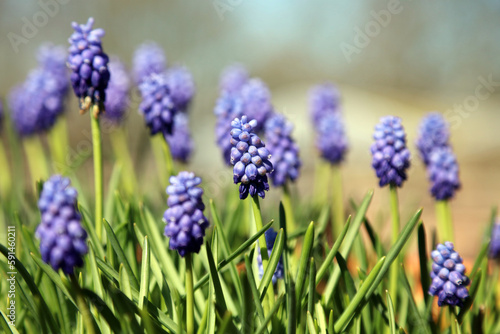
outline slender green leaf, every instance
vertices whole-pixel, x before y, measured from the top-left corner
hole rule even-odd
[[[265,322],[265,318],[264,311],[262,305],[260,301],[260,296],[256,285],[254,276],[250,259],[246,254],[245,257],[245,262],[247,274],[247,276],[249,284],[253,297],[256,308],[257,315],[257,319],[258,319],[261,325],[266,323]],[[265,332],[267,333],[267,326],[263,326]]]
[[[261,295],[261,300],[263,299],[266,293],[268,287],[271,281],[279,261],[281,257],[285,241],[284,234],[281,228],[276,238],[271,255],[269,259],[268,267],[265,270],[259,285],[259,291]]]
[[[114,332],[121,332],[122,328],[119,320],[115,316],[111,310],[108,306],[102,299],[102,298],[92,291],[87,289],[82,289],[81,291],[88,301],[95,306],[97,310],[99,315],[102,316],[107,323]]]
[[[395,315],[394,308],[393,304],[392,299],[387,289],[386,291],[386,296],[389,313],[389,323],[390,333],[392,334],[396,334],[396,330]]]
[[[301,256],[299,261],[299,265],[297,269],[296,280],[295,279],[296,295],[297,311],[301,310],[300,309],[300,305],[302,296],[302,290],[305,283],[305,276],[307,272],[307,265],[310,257],[313,244],[314,240],[314,224],[315,223],[311,222],[308,228],[303,241]]]
[[[482,278],[482,272],[479,268],[474,276],[471,275],[472,281],[469,290],[469,297],[465,300],[464,305],[460,310],[460,311],[457,317],[457,320],[459,324],[463,324],[464,318],[469,311],[473,303],[475,298],[478,291],[478,288],[481,282]]]
[[[19,333],[16,328],[15,325],[11,324],[11,321],[4,312],[0,310],[1,317],[2,321],[1,323],[5,333],[18,334],[20,334]]]
[[[425,320],[421,315],[418,308],[413,296],[414,296],[413,292],[409,283],[403,264],[401,264],[401,273],[400,277],[404,287],[407,293],[407,300],[409,300],[409,305],[416,323],[417,324],[413,326],[423,333],[430,333]]]
[[[119,261],[124,264],[125,270],[127,270],[130,280],[131,284],[135,289],[139,289],[139,284],[135,275],[132,270],[123,250],[118,241],[111,227],[108,222],[104,218],[104,225],[108,239],[109,243],[113,248],[118,257]]]
[[[273,307],[267,316],[264,321],[259,327],[255,333],[260,334],[264,332],[267,332],[267,326],[280,307],[284,298],[284,295],[280,295],[276,301]]]
[[[309,333],[314,334],[318,333],[317,332],[315,326],[314,321],[309,311],[307,311],[307,324],[309,332]]]
[[[139,309],[143,309],[144,302],[145,298],[147,300],[149,292],[149,286],[150,264],[150,251],[148,242],[148,238],[146,235],[144,238],[142,252],[142,261],[141,270],[140,285],[138,305]]]

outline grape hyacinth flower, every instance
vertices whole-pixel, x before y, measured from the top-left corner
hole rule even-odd
[[[288,179],[294,181],[299,175],[299,171],[301,166],[301,162],[299,158],[299,149],[297,145],[291,137],[291,133],[293,130],[293,124],[287,121],[283,115],[276,114],[267,120],[265,127],[266,140],[268,149],[272,152],[272,156],[270,160],[274,167],[274,171],[270,175],[271,180],[275,186],[283,186]]]
[[[233,146],[231,150],[231,163],[234,165],[233,170],[233,179],[235,184],[240,183],[239,192],[240,190],[240,199],[245,199],[249,194],[253,197],[257,195],[265,199],[265,191],[269,190],[267,174],[273,172],[273,165],[269,160],[271,156],[269,151],[254,130],[257,126],[257,120],[248,121],[248,117],[245,115],[240,118],[235,118],[231,123],[232,129],[230,132],[231,137],[230,141]]]
[[[140,84],[139,89],[142,96],[142,101],[139,106],[140,111],[143,115],[147,126],[149,127],[151,136],[160,133],[166,135],[170,135],[172,131],[174,117],[178,111],[176,104],[174,103],[171,91],[168,85],[168,79],[166,73],[161,73],[159,74],[152,74],[149,76]]]
[[[277,235],[277,233],[272,227],[265,232],[265,238],[267,246],[268,255],[270,258],[272,251]],[[275,271],[272,277],[272,284],[276,284],[278,279],[284,279],[284,268],[283,261],[281,256],[279,260]],[[264,273],[264,271],[260,249],[258,245],[257,259],[259,275],[262,280]]]
[[[429,164],[431,152],[436,148],[441,148],[449,146],[449,136],[450,136],[448,124],[441,114],[437,112],[432,112],[422,119],[419,128],[418,138],[416,142],[416,145],[423,161],[426,166]]]
[[[41,213],[41,222],[36,231],[36,235],[40,242],[40,250],[43,261],[51,265],[55,271],[62,269],[64,273],[71,275],[75,267],[79,267],[83,266],[83,256],[88,252],[87,239],[87,233],[83,228],[81,224],[81,217],[77,209],[77,191],[70,186],[70,180],[59,175],[54,175],[43,184],[43,189],[38,202],[38,206]]]
[[[323,158],[332,164],[336,165],[342,162],[348,147],[347,143],[347,139],[345,135],[344,125],[341,113],[330,113],[323,116],[319,121],[317,128],[318,133],[316,140],[316,146],[320,152]]]
[[[238,92],[242,87],[249,79],[249,75],[247,69],[243,66],[239,64],[235,64],[225,68],[221,76],[220,81],[219,87],[221,92],[225,92],[234,93]]]
[[[427,169],[428,176],[431,183],[431,187],[430,190],[433,197],[437,200],[447,200],[453,198],[456,191],[460,188],[459,173],[459,168],[454,153],[450,147],[437,147],[429,154],[429,163]]]
[[[113,124],[118,125],[124,118],[124,116],[130,103],[130,98],[129,93],[131,84],[129,76],[124,64],[116,57],[112,57],[109,63],[110,80],[106,92],[105,112],[104,117]]]
[[[446,305],[463,307],[463,301],[470,296],[466,287],[469,283],[469,279],[465,274],[466,269],[460,256],[454,249],[454,244],[448,241],[443,244],[438,244],[436,249],[431,252],[431,256],[433,260],[431,276],[432,282],[429,291],[429,295],[438,296],[438,306]]]
[[[318,85],[314,87],[310,90],[309,97],[309,102],[310,114],[313,121],[313,124],[317,126],[322,118],[326,115],[331,113],[340,112],[340,107],[341,97],[340,92],[337,87],[331,84],[327,83],[326,84]]]
[[[67,90],[60,85],[57,76],[41,68],[37,68],[30,73],[25,82],[12,89],[9,98],[9,104],[12,114],[12,119],[17,132],[21,137],[25,137],[47,131],[55,124],[57,117],[63,110],[63,104],[65,95]]]
[[[75,22],[71,23],[74,31],[69,40],[70,45],[69,50],[68,65],[72,71],[71,77],[71,81],[75,95],[79,98],[81,113],[88,111],[92,103],[98,107],[94,107],[93,113],[96,118],[103,109],[103,104],[106,99],[106,90],[110,77],[108,69],[108,57],[102,49],[101,40],[105,33],[103,29],[93,29],[94,18],[89,18],[86,24],[79,25]]]
[[[489,249],[489,257],[492,259],[500,260],[500,221],[497,220],[495,224],[493,226],[491,233],[491,237]]]
[[[203,191],[199,186],[202,178],[196,177],[194,173],[184,171],[175,176],[170,176],[170,184],[166,189],[168,196],[168,208],[164,214],[164,220],[167,224],[165,228],[165,235],[170,238],[169,246],[171,250],[176,250],[183,257],[193,252],[198,253],[202,244],[205,233],[205,229],[210,225],[203,213],[205,206],[202,200]]]
[[[182,111],[186,111],[195,93],[195,87],[193,79],[191,74],[187,68],[182,66],[177,66],[169,68],[166,72],[167,84],[170,89],[170,93],[173,101],[176,105],[178,109]]]
[[[38,50],[37,56],[37,60],[40,68],[47,72],[51,74],[51,78],[54,82],[50,84],[58,87],[57,89],[60,91],[61,95],[65,96],[69,88],[69,84],[66,61],[67,59],[67,52],[64,46],[60,45],[55,46],[49,43],[42,45]]]
[[[410,153],[406,146],[406,136],[400,117],[390,116],[386,116],[381,118],[379,123],[376,125],[373,137],[375,141],[371,146],[372,160],[372,166],[375,170],[376,174],[379,179],[379,185],[382,187],[388,184],[392,184],[401,187],[406,178],[406,171],[410,165]]]
[[[271,115],[273,112],[273,108],[271,104],[271,94],[266,84],[261,79],[250,79],[246,84],[242,86],[240,93],[244,109],[244,114],[250,119],[254,119],[258,122],[254,131],[259,133],[263,128],[266,121]]]
[[[133,75],[135,83],[138,85],[143,82],[146,78],[152,74],[157,74],[161,73],[165,71],[167,66],[167,60],[163,49],[157,44],[153,42],[149,42],[143,44],[138,47],[134,53],[133,58]]]
[[[187,115],[183,113],[179,113],[174,116],[173,130],[171,135],[166,135],[165,138],[170,148],[171,153],[173,158],[183,163],[187,163],[189,159],[193,149],[194,144],[190,134],[189,123]]]
[[[231,122],[234,118],[239,117],[243,114],[243,103],[240,97],[235,94],[231,94],[227,92],[223,92],[217,101],[214,112],[217,118],[215,129],[216,141],[217,145],[220,147],[224,161],[227,165],[231,165],[231,156],[230,156],[232,145],[230,141]]]

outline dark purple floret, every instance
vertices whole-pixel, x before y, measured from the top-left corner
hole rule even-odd
[[[287,121],[283,115],[276,114],[267,120],[265,128],[267,147],[272,154],[271,161],[274,167],[274,171],[270,175],[271,180],[275,186],[283,186],[287,180],[294,181],[299,175],[299,171],[301,166],[301,162],[299,156],[299,150],[298,146],[292,138],[291,134],[293,130],[293,124]]]
[[[435,148],[441,148],[449,145],[449,131],[448,124],[441,114],[437,112],[433,112],[424,117],[421,122],[419,127],[418,138],[416,142],[416,145],[419,151],[420,156],[424,162],[425,165],[429,165],[430,155]]]
[[[235,184],[240,183],[239,192],[240,190],[240,199],[245,199],[248,195],[253,196],[257,195],[264,199],[265,191],[269,190],[267,174],[273,172],[273,166],[270,160],[271,156],[261,139],[253,132],[257,125],[257,120],[248,121],[247,115],[240,118],[236,118],[231,122],[232,130],[230,131],[231,137],[230,141],[233,146],[231,149],[231,163],[234,165],[233,170],[233,179]]]
[[[459,254],[455,251],[453,243],[449,242],[443,244],[438,244],[436,249],[431,252],[431,256],[433,260],[431,275],[432,282],[428,291],[430,295],[438,296],[438,306],[446,305],[463,307],[463,302],[469,295],[466,287],[471,282],[465,274],[465,267],[462,259]]]
[[[375,170],[381,187],[388,184],[392,184],[401,187],[403,182],[407,179],[406,171],[410,165],[410,153],[406,146],[406,135],[400,118],[392,116],[384,116],[376,126],[373,137],[375,141],[371,146],[372,160],[372,166]]]
[[[64,273],[69,275],[74,272],[74,268],[83,266],[83,256],[88,253],[87,238],[87,234],[81,224],[81,217],[77,210],[77,191],[70,186],[70,180],[59,175],[55,175],[45,182],[38,202],[38,206],[41,213],[41,222],[37,228],[36,235],[40,242],[40,250],[43,261],[51,265],[55,271],[62,269]]]
[[[427,167],[427,171],[428,177],[431,183],[431,186],[430,190],[433,197],[437,200],[447,200],[453,198],[456,191],[460,188],[459,169],[454,153],[450,147],[437,147],[429,155],[429,163]]]
[[[492,259],[500,260],[500,222],[498,219],[495,224],[493,226],[491,233],[491,237],[489,249],[489,257]]]
[[[257,126],[253,131],[258,132],[262,130],[266,120],[273,112],[273,108],[271,102],[271,94],[266,84],[261,79],[251,79],[241,87],[240,94],[244,108],[244,114],[250,119],[255,119],[257,122]]]
[[[234,93],[239,91],[245,83],[249,80],[249,76],[247,71],[245,67],[239,64],[235,64],[225,68],[221,76],[219,85],[221,92],[225,92]]]
[[[230,141],[231,137],[230,132],[232,128],[231,126],[231,122],[234,118],[239,117],[243,114],[243,103],[239,95],[226,92],[222,92],[220,97],[217,101],[214,112],[217,118],[215,129],[216,139],[217,144],[221,149],[224,161],[227,165],[231,165],[231,159],[230,155],[232,146]]]
[[[322,116],[317,125],[317,129],[316,146],[320,152],[322,157],[330,163],[335,165],[341,163],[343,160],[348,147],[347,140],[345,133],[344,124],[341,113],[336,112],[334,113],[329,113]]]
[[[133,75],[135,83],[138,85],[144,81],[148,76],[154,73],[157,74],[161,73],[165,71],[167,67],[167,62],[165,54],[163,49],[157,44],[153,42],[149,42],[143,44],[138,47],[134,53],[133,58]]]
[[[105,33],[103,29],[92,29],[94,19],[90,17],[86,24],[79,25],[75,22],[71,23],[74,31],[69,40],[70,45],[69,49],[68,66],[72,70],[71,81],[75,95],[79,98],[81,112],[85,112],[89,109],[91,104],[97,104],[99,108],[94,110],[94,116],[101,112],[102,106],[106,99],[105,93],[110,77],[108,69],[108,57],[102,49],[101,40]]]
[[[310,90],[309,97],[309,102],[310,114],[314,125],[317,126],[322,117],[333,112],[337,112],[340,111],[340,107],[341,97],[340,92],[337,87],[331,84],[327,83],[326,84],[318,85],[314,87]]]
[[[189,253],[198,253],[202,244],[205,233],[205,229],[210,225],[203,213],[205,206],[202,200],[203,191],[199,186],[201,182],[201,178],[195,176],[194,173],[184,171],[175,176],[170,176],[170,184],[167,188],[168,200],[168,208],[164,214],[164,220],[167,224],[165,228],[165,235],[170,238],[169,248],[178,252],[182,257]]]
[[[178,109],[173,100],[170,89],[168,85],[168,79],[166,73],[161,73],[159,74],[153,74],[149,76],[140,84],[139,89],[142,97],[142,101],[139,106],[140,113],[144,116],[145,122],[150,130],[150,134],[153,135],[160,133],[164,135],[171,135],[174,117],[178,111]]]
[[[191,74],[187,68],[182,66],[176,66],[168,69],[166,73],[167,79],[167,83],[170,88],[172,98],[178,109],[182,111],[186,111],[195,93],[195,87],[193,79]]]
[[[18,133],[21,137],[29,136],[50,130],[55,123],[57,116],[61,114],[63,110],[64,99],[67,89],[59,83],[61,83],[58,75],[42,68],[37,68],[30,73],[24,83],[13,88],[9,96],[9,105],[12,115],[12,119],[15,127]]]
[[[188,117],[185,113],[177,113],[174,119],[173,130],[172,135],[166,135],[165,138],[170,148],[171,153],[173,158],[183,163],[187,163],[192,153],[194,144],[190,133]]]
[[[117,58],[112,57],[109,63],[110,80],[106,92],[107,97],[105,104],[105,111],[104,117],[112,123],[115,124],[119,124],[124,118],[124,116],[130,104],[130,97],[129,93],[131,84],[129,74],[123,63]]]
[[[268,254],[269,258],[270,257],[274,246],[275,240],[277,236],[277,233],[272,227],[265,232],[265,237]],[[281,256],[277,265],[274,273],[272,279],[273,284],[276,284],[278,279],[284,279],[284,268],[282,256]],[[262,258],[259,245],[258,247],[257,256],[257,260],[260,279],[263,277],[264,271],[262,262]]]

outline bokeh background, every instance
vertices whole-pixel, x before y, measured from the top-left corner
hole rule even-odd
[[[196,149],[189,168],[204,176],[210,197],[223,198],[222,189],[231,185],[231,171],[223,166],[220,153],[215,144],[213,108],[218,94],[218,78],[223,67],[236,62],[245,64],[253,76],[261,77],[269,86],[276,110],[284,114],[296,124],[295,134],[304,162],[302,176],[293,190],[304,200],[312,195],[314,166],[318,161],[313,132],[308,116],[307,92],[312,85],[326,81],[336,83],[341,90],[350,148],[343,170],[345,198],[360,199],[368,189],[375,188],[375,198],[368,215],[382,227],[388,220],[388,190],[377,188],[377,181],[371,168],[369,149],[373,127],[381,116],[391,114],[402,117],[413,156],[409,180],[400,191],[403,222],[419,205],[425,208],[423,218],[429,230],[434,227],[434,211],[423,166],[417,157],[414,142],[420,118],[431,110],[441,111],[452,124],[452,141],[460,166],[462,187],[452,204],[457,236],[457,246],[463,254],[471,256],[476,253],[492,207],[500,203],[500,2],[494,0],[468,1],[261,1],[239,0],[179,1],[153,1],[1,0],[0,5],[0,62],[1,66],[0,97],[4,100],[12,86],[23,81],[29,70],[36,66],[35,51],[45,41],[66,45],[71,32],[71,21],[82,23],[91,15],[97,20],[95,26],[106,30],[103,46],[108,54],[118,56],[129,65],[135,48],[142,42],[155,41],[165,49],[169,64],[180,63],[189,67],[195,79],[197,90],[190,117]],[[147,131],[137,110],[138,97],[135,91],[126,124],[131,149],[143,193],[162,201]],[[72,96],[67,105],[72,147],[76,147],[89,133],[89,120],[78,115],[76,102]],[[44,11],[44,4],[51,4],[52,9],[33,34],[18,46],[12,46],[12,34],[23,36],[23,26]],[[92,177],[92,163],[88,160],[77,173],[83,179]],[[105,133],[106,175],[111,171],[113,160]],[[280,192],[272,189],[263,206],[274,207]],[[85,182],[83,191],[92,194],[91,182]]]

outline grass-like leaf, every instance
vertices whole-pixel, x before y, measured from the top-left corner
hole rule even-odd
[[[141,274],[140,281],[139,298],[138,303],[139,301],[139,309],[143,309],[144,300],[147,299],[149,291],[149,286],[150,264],[150,251],[148,241],[148,237],[145,235],[142,248],[142,257]]]
[[[301,310],[300,309],[300,305],[302,297],[302,292],[305,282],[305,277],[307,272],[307,268],[314,240],[314,224],[315,223],[311,222],[308,228],[303,241],[302,250],[297,271],[295,283],[296,295],[297,311]]]
[[[280,229],[277,236],[275,240],[274,246],[269,260],[268,266],[265,271],[259,284],[259,291],[261,295],[261,300],[262,300],[271,281],[281,256],[282,256],[282,253],[285,241],[284,234],[282,229]]]

